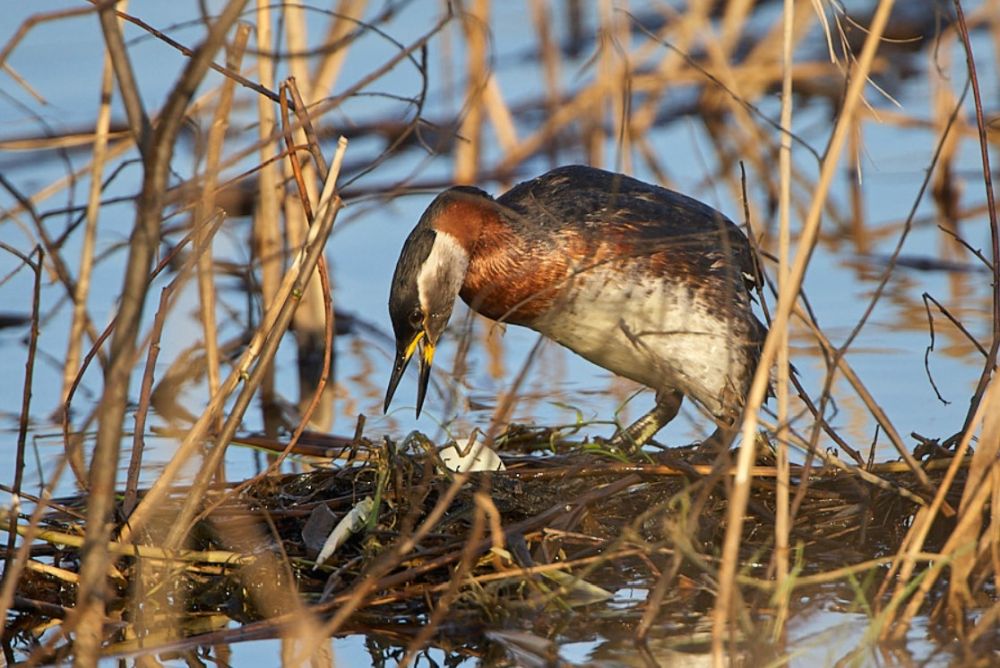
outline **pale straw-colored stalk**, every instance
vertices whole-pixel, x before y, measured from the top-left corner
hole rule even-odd
[[[262,311],[266,313],[272,308],[281,282],[282,263],[281,250],[279,188],[279,165],[275,163],[277,128],[275,102],[260,94],[256,98],[258,118],[259,158],[261,166],[258,172],[258,199],[253,211],[252,236],[255,253],[259,266]],[[256,11],[257,67],[261,85],[271,90],[275,88],[274,62],[270,54],[274,46],[272,30],[272,10],[270,0],[257,0]],[[278,424],[270,407],[276,403],[274,393],[274,368],[270,364],[261,383],[261,399],[263,418],[266,433],[273,436],[277,434]]]
[[[81,245],[79,270],[73,302],[73,314],[64,367],[61,401],[66,402],[78,369],[83,336],[87,320],[87,307],[92,271],[97,224],[100,208],[104,165],[107,157],[108,141],[111,113],[111,98],[113,91],[113,74],[109,56],[106,50],[103,58],[100,100],[95,128],[90,167],[90,179],[85,217],[85,223]]]
[[[248,378],[268,339],[283,334],[275,330],[283,305],[290,299],[297,299],[298,295],[292,296],[292,290],[306,262],[309,252],[326,239],[320,238],[321,228],[315,224],[309,231],[309,236],[304,247],[300,249],[280,285],[272,308],[266,311],[261,323],[228,377],[223,382],[219,390],[210,400],[204,412],[189,430],[173,456],[130,517],[128,522],[122,529],[120,540],[126,542],[147,523],[156,509],[161,507],[171,490],[173,483],[191,456],[195,454],[209,433],[209,428],[224,408],[226,402],[241,381]],[[337,165],[342,151],[346,149],[346,140],[338,151]],[[331,179],[336,173],[331,168]]]
[[[481,154],[482,128],[484,93],[489,75],[487,55],[489,28],[490,4],[489,0],[471,0],[471,7],[461,15],[461,24],[466,41],[467,57],[466,90],[464,105],[465,114],[459,129],[460,140],[457,145],[455,155],[454,182],[461,184],[470,184],[476,181]]]
[[[776,464],[777,471],[775,509],[775,557],[777,590],[785,593],[777,602],[778,609],[774,631],[776,636],[781,634],[787,617],[790,594],[785,588],[790,566],[790,534],[789,491],[790,483],[788,431],[790,377],[789,333],[786,327],[777,332],[778,342],[775,392],[777,401]],[[793,53],[794,0],[784,0],[783,26],[784,35],[782,91],[780,124],[782,129],[779,152],[779,252],[778,283],[779,295],[788,290],[791,211],[791,143],[793,100],[792,79]]]
[[[193,222],[196,244],[205,248],[197,257],[196,269],[201,321],[203,332],[209,395],[214,394],[218,389],[220,382],[220,363],[216,314],[216,293],[214,281],[212,242],[208,236],[215,203],[215,193],[218,180],[220,159],[229,122],[235,84],[231,78],[225,78],[222,84],[217,107],[209,130],[206,151],[202,193],[196,205]],[[239,25],[233,45],[228,49],[227,67],[234,71],[239,71],[251,27],[244,23]]]
[[[294,313],[292,328],[299,351],[299,414],[303,413],[315,390],[315,379],[320,374],[304,373],[303,360],[314,360],[323,346],[326,317],[321,282],[317,272],[307,283],[298,308]],[[309,109],[315,100],[311,73],[309,67],[309,46],[306,13],[300,4],[290,3],[283,6],[287,48],[294,54],[288,59],[288,67],[301,96]],[[293,250],[301,247],[308,233],[309,222],[301,202],[294,189],[287,190],[283,202],[283,208],[288,248]],[[332,383],[324,391],[326,400],[320,402],[310,420],[313,428],[324,432],[332,427]],[[315,165],[310,161],[300,163],[302,182],[311,210],[317,211],[317,174]],[[304,129],[297,124],[292,128],[285,128],[286,132],[290,130],[296,146],[305,146],[308,142]],[[283,164],[286,183],[294,178],[293,161],[299,161],[299,154],[293,154]],[[338,51],[327,54],[327,62],[334,61],[347,51],[345,47]],[[332,24],[351,24],[349,20],[331,17]]]
[[[854,111],[861,102],[868,75],[893,5],[893,0],[882,0],[875,11],[862,51],[853,69],[839,119],[834,129],[800,239],[785,291],[780,294],[771,330],[766,340],[748,399],[742,429],[742,439],[737,460],[737,472],[728,509],[727,525],[722,554],[723,561],[720,567],[718,592],[713,617],[712,648],[714,665],[724,666],[724,642],[733,606],[735,577],[739,559],[739,551],[751,480],[748,473],[754,461],[757,413],[766,394],[771,366],[780,343],[778,333],[787,327],[792,308],[797,298],[819,230],[822,211],[838,165]]]
[[[316,66],[309,87],[313,93],[305,99],[315,99],[329,94],[338,78],[349,51],[346,45],[342,45],[338,50],[327,53],[324,57]],[[368,4],[367,0],[340,0],[336,12],[338,16],[332,18],[324,44],[335,44],[350,34],[358,25],[352,20],[360,18]]]

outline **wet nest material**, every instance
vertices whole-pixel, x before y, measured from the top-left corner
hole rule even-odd
[[[714,458],[676,449],[629,458],[585,444],[561,448],[559,453],[504,455],[505,472],[457,474],[443,470],[436,448],[419,438],[403,447],[363,442],[335,466],[298,474],[269,476],[214,492],[183,554],[120,558],[113,582],[116,597],[108,606],[128,621],[136,591],[157,592],[144,599],[144,614],[153,619],[179,607],[183,615],[233,619],[246,625],[295,613],[304,601],[311,610],[330,614],[349,604],[356,610],[338,632],[358,629],[400,644],[432,625],[436,644],[454,647],[489,632],[530,628],[537,634],[581,639],[635,625],[648,607],[646,593],[665,578],[669,581],[656,624],[691,633],[714,601],[715,580],[726,522],[731,453]],[[798,576],[817,574],[895,554],[918,506],[919,487],[905,466],[889,463],[874,466],[879,485],[831,466],[793,467],[791,492],[796,510],[791,536]],[[14,607],[21,612],[8,627],[8,634],[36,632],[43,620],[58,618],[74,603],[75,585],[67,575],[78,571],[78,548],[60,544],[59,535],[83,535],[82,519],[71,510],[84,504],[73,498],[45,517],[32,556],[55,570],[26,569]],[[741,581],[748,596],[758,595],[764,609],[771,594],[775,496],[774,461],[762,437],[741,548]],[[315,560],[332,529],[365,502],[371,508],[322,565]],[[169,529],[173,510],[164,508],[160,522],[143,539],[152,546]],[[936,484],[950,459],[925,461],[925,470]],[[957,506],[964,479],[964,467],[947,500]],[[845,578],[834,578],[828,586],[847,590]],[[299,593],[294,597],[269,595],[276,590]],[[936,529],[945,537],[950,526]]]

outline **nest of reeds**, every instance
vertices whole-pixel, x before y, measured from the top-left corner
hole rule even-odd
[[[559,628],[564,637],[595,632],[568,622],[589,611],[597,624],[636,624],[649,605],[622,594],[633,588],[645,590],[667,577],[674,586],[655,603],[680,628],[696,626],[714,602],[714,580],[726,527],[732,464],[729,452],[711,458],[696,450],[674,449],[628,457],[587,442],[561,446],[553,454],[543,433],[537,432],[536,452],[504,456],[506,471],[457,474],[444,469],[437,450],[418,434],[399,444],[358,440],[335,467],[259,479],[213,491],[184,551],[160,554],[155,547],[118,559],[113,580],[118,600],[108,607],[124,612],[126,600],[139,586],[156,594],[148,597],[142,613],[152,619],[171,613],[171,601],[183,601],[190,618],[227,618],[277,629],[304,600],[331,615],[347,605],[357,607],[351,626],[411,639],[422,629],[432,628],[437,642],[453,647],[490,629]],[[868,471],[875,483],[833,466],[793,466],[791,481],[796,513],[791,535],[798,577],[824,584],[823,575],[849,564],[870,564],[869,572],[883,570],[877,559],[897,552],[919,505],[920,485],[904,466],[887,463]],[[44,519],[33,554],[52,559],[52,572],[27,572],[20,585],[22,621],[11,629],[36,629],[45,617],[63,615],[77,596],[69,574],[78,570],[78,549],[66,546],[66,536],[83,536],[83,521],[74,511],[84,499],[69,499]],[[775,466],[770,444],[761,434],[740,550],[741,582],[759,584],[762,606],[768,599],[775,528]],[[322,564],[315,560],[331,530],[366,499],[370,510]],[[177,510],[166,503],[139,542],[155,546]],[[965,478],[962,467],[945,501],[957,508]],[[950,459],[923,463],[936,487]],[[953,523],[944,519],[934,532],[945,537]],[[275,590],[297,591],[304,597],[273,596]],[[525,446],[524,429],[508,432],[515,437]],[[829,578],[835,587],[846,587],[840,578]]]

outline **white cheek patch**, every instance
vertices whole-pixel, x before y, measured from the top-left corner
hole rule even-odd
[[[468,253],[454,236],[445,232],[437,231],[431,251],[420,270],[417,279],[418,297],[425,316],[449,313],[464,281],[469,262]]]

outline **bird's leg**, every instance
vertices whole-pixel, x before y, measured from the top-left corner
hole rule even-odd
[[[697,447],[699,451],[707,453],[719,453],[730,448],[738,432],[738,427],[733,424],[724,424],[720,423],[716,430]]]
[[[683,395],[680,391],[658,392],[654,408],[614,436],[610,442],[612,446],[628,452],[636,451],[652,438],[657,432],[677,415],[683,399]]]

